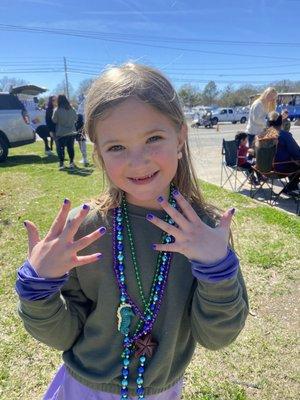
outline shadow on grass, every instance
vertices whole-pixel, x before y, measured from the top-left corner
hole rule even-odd
[[[23,165],[38,164],[36,165],[58,163],[58,157],[54,155],[52,156],[48,156],[26,155],[14,155],[16,156],[11,156],[7,158],[7,159],[4,163],[0,163],[0,168],[6,168],[17,167]],[[74,169],[70,169],[67,167],[61,171],[67,173],[71,175],[90,176],[94,171],[93,167],[91,164],[88,168],[86,167],[83,168],[77,167]]]
[[[0,168],[13,167],[30,164],[50,164],[57,163],[58,161],[58,157],[56,156],[46,156],[42,157],[42,156],[33,155],[29,154],[30,155],[21,155],[9,156],[5,162],[1,163],[0,164]]]
[[[69,175],[86,176],[90,176],[94,171],[94,169],[89,167],[90,168],[81,168],[77,167],[73,169],[70,169],[67,167],[60,171],[62,174],[63,172],[69,174]]]
[[[272,205],[275,206],[280,209],[282,209],[289,212],[293,214],[296,214],[297,208],[297,201],[300,201],[295,198],[283,194],[277,198],[275,204]],[[255,196],[255,200],[271,206],[269,203],[270,196],[270,192],[268,188],[263,188],[259,190],[259,191]],[[250,189],[244,188],[238,193],[240,193],[249,197],[250,197]]]

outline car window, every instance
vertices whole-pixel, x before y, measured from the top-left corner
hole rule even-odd
[[[25,108],[24,106],[16,96],[7,94],[0,94],[0,110],[14,110],[16,109],[21,110],[25,110]]]
[[[232,114],[233,112],[234,111],[230,109],[228,110],[229,114]]]

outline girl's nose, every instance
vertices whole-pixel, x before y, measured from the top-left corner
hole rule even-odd
[[[128,162],[129,166],[134,167],[138,167],[149,163],[150,161],[148,154],[145,150],[141,150],[137,149],[130,152],[130,153],[128,156]]]

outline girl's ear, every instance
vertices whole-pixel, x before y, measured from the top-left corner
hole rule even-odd
[[[184,145],[187,139],[188,129],[187,124],[184,123],[181,128],[178,137],[178,151],[180,151]]]

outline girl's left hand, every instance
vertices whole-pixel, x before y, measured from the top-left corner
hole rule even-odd
[[[219,224],[216,228],[211,228],[203,222],[192,207],[178,191],[173,192],[178,205],[182,211],[181,213],[169,204],[167,200],[162,197],[158,197],[158,201],[162,207],[177,225],[177,227],[169,224],[152,214],[147,215],[148,220],[161,229],[175,238],[175,242],[168,244],[154,244],[153,248],[158,251],[179,252],[191,260],[206,264],[213,264],[219,261],[225,257],[227,253],[231,222],[235,209],[231,209],[225,212],[222,217]]]

